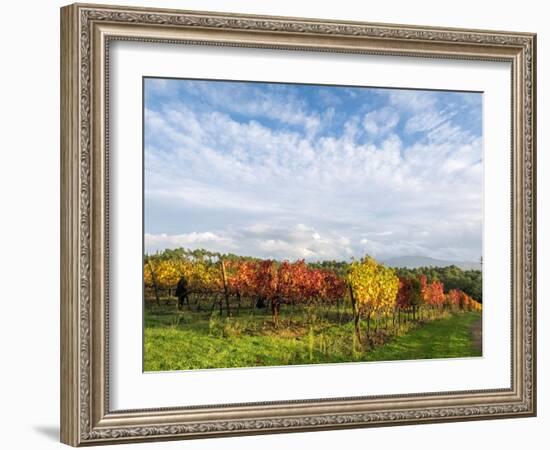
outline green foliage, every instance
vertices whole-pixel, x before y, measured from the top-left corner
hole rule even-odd
[[[482,304],[482,272],[478,270],[463,270],[454,265],[446,267],[424,267],[412,269],[404,268],[396,269],[397,275],[404,278],[420,278],[421,275],[425,275],[428,282],[440,281],[444,284],[445,292],[446,293],[453,289],[461,290]]]
[[[410,277],[410,283],[411,287],[410,296],[410,303],[411,305],[416,307],[421,306],[422,302],[422,296],[421,283],[418,277]]]
[[[324,270],[331,271],[342,277],[344,277],[348,271],[350,263],[344,261],[328,260],[318,262],[311,262],[307,264],[311,268]]]

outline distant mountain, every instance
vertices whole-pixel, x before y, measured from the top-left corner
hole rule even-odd
[[[382,261],[386,266],[398,268],[403,268],[403,267],[412,269],[420,267],[445,267],[454,265],[463,270],[481,270],[481,265],[479,262],[461,261],[448,261],[422,256],[401,256],[403,257],[390,258]]]

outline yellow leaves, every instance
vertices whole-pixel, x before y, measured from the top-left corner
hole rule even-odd
[[[165,259],[150,257],[144,266],[144,282],[146,286],[151,286],[156,279],[157,288],[166,289],[175,288],[181,276],[186,278],[190,291],[206,291],[213,288],[221,288],[221,273],[219,265],[204,261],[193,261],[183,258],[169,258]],[[152,275],[151,271],[155,272]]]
[[[384,313],[390,311],[394,307],[399,286],[399,280],[394,271],[378,263],[372,258],[367,256],[360,261],[355,261],[351,263],[347,274],[347,280],[353,290],[353,294],[360,310],[364,313]]]
[[[144,264],[143,273],[144,281],[144,285],[148,287],[152,287],[153,286],[153,282],[152,275],[149,264],[147,262],[145,263]]]
[[[172,287],[176,285],[178,281],[180,276],[175,266],[168,260],[162,260],[157,263],[156,274],[159,287],[164,288],[168,288]]]

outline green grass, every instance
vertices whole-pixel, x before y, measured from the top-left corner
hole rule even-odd
[[[481,314],[473,311],[454,315],[447,319],[437,319],[413,330],[405,335],[397,337],[386,344],[374,349],[365,356],[367,361],[388,361],[392,360],[448,358],[481,356],[481,350],[477,348],[472,338],[472,326],[481,319]]]
[[[288,311],[282,313],[279,328],[273,325],[270,317],[262,311],[252,310],[241,311],[239,317],[221,318],[217,313],[184,311],[179,312],[169,305],[158,308],[149,306],[145,310],[144,351],[144,370],[149,371],[285,365],[365,361],[376,361],[481,356],[472,339],[471,330],[475,322],[480,320],[481,314],[473,312],[462,313],[420,324],[412,324],[402,327],[400,336],[392,337],[379,330],[378,338],[382,345],[370,345],[365,341],[361,344],[355,341],[351,322],[339,322],[337,315],[316,317],[305,313],[293,314]]]

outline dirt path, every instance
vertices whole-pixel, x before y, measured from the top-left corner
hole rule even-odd
[[[479,355],[482,355],[482,322],[481,317],[480,319],[475,321],[472,326],[471,331],[473,343],[473,345],[476,350],[476,352],[479,352]]]

